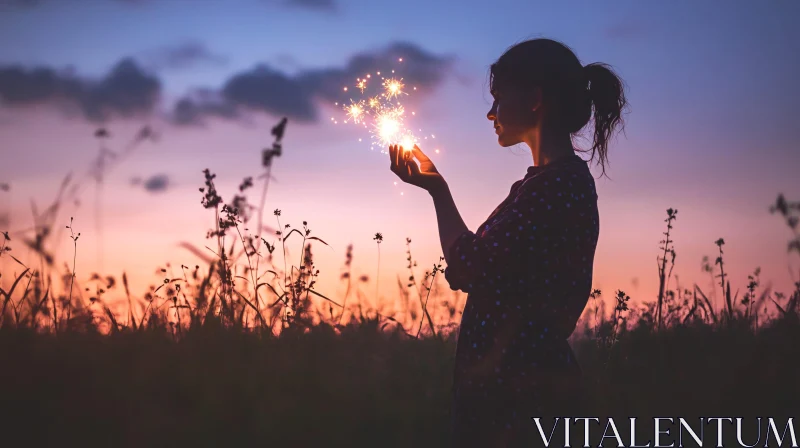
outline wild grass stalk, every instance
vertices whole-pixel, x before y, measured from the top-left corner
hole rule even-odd
[[[658,297],[657,320],[657,329],[660,330],[662,323],[662,308],[665,289],[675,261],[675,252],[673,242],[670,238],[670,233],[672,229],[672,221],[676,220],[677,211],[671,208],[666,211],[668,216],[665,222],[667,222],[667,231],[664,233],[665,239],[661,241],[662,246],[660,248],[664,251],[662,256],[656,260],[660,263],[658,267],[659,273],[659,290]],[[668,276],[666,272],[666,267],[668,262],[667,258],[667,254],[671,254],[671,266]]]
[[[380,270],[380,245],[383,240],[382,234],[378,231],[372,239],[376,241],[377,247],[378,260],[377,264],[376,281],[375,297],[377,302],[379,299],[379,292]]]
[[[71,318],[72,304],[72,296],[74,285],[74,281],[76,273],[77,242],[80,235],[79,231],[76,236],[72,227],[73,222],[73,218],[71,216],[70,221],[70,225],[66,227],[70,229],[70,238],[72,239],[74,248],[73,253],[73,268],[71,278],[68,303],[67,320],[69,322]]]
[[[719,255],[714,263],[720,267],[720,276],[719,274],[722,296],[725,300],[728,321],[733,318],[733,303],[730,296],[730,284],[729,280],[726,288],[723,255],[723,251],[722,247],[725,243],[723,238],[720,238],[714,242],[719,247]]]
[[[426,297],[422,307],[425,312],[430,328],[434,337],[438,336],[430,315],[427,311],[427,305],[430,294],[433,287],[437,272],[444,271],[441,268],[441,261],[444,257],[440,257],[440,264],[434,264],[431,275],[426,272],[425,278],[423,282],[423,286],[427,289]],[[423,321],[421,318],[419,327],[416,336],[418,339],[422,327]],[[424,281],[428,279],[429,275],[431,279],[430,286],[425,285]]]

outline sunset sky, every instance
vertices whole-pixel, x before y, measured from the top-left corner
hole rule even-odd
[[[374,233],[384,235],[380,246],[381,294],[390,300],[397,296],[396,274],[406,277],[406,237],[411,238],[419,276],[442,256],[432,199],[424,191],[396,182],[386,155],[370,148],[365,130],[330,121],[344,115],[335,105],[343,87],[368,70],[384,70],[403,56],[407,84],[420,87],[407,99],[417,124],[437,137],[421,146],[447,180],[465,224],[474,231],[533,163],[528,147],[500,148],[486,114],[492,103],[487,87],[487,68],[512,44],[535,36],[556,39],[572,47],[582,63],[606,62],[626,81],[631,109],[625,132],[612,142],[607,180],[594,165],[601,220],[593,283],[610,299],[614,290],[623,289],[635,300],[655,300],[658,288],[656,259],[668,208],[679,209],[673,233],[677,255],[675,271],[682,286],[709,289],[710,276],[701,271],[701,257],[718,255],[714,241],[724,237],[725,262],[733,290],[745,288],[748,274],[760,266],[762,284],[787,293],[800,274],[800,260],[786,251],[791,232],[779,216],[768,213],[779,192],[800,200],[800,115],[796,103],[800,95],[800,1],[523,2],[513,1],[475,2],[308,0],[0,0],[0,181],[11,188],[0,192],[0,230],[10,230],[14,256],[31,261],[21,241],[32,224],[31,205],[47,207],[67,173],[83,176],[99,152],[94,130],[103,125],[111,134],[107,147],[120,152],[144,124],[156,129],[158,141],[142,143],[123,164],[109,171],[101,194],[103,234],[96,228],[96,186],[89,182],[79,205],[67,204],[55,225],[61,231],[73,215],[75,230],[81,232],[75,264],[79,281],[101,268],[98,246],[102,241],[102,274],[128,273],[137,296],[159,280],[155,269],[168,263],[194,265],[198,259],[178,244],[213,245],[204,236],[213,223],[213,213],[200,205],[203,168],[215,172],[218,191],[228,202],[244,177],[261,175],[261,149],[272,144],[271,127],[288,115],[283,155],[274,162],[264,222],[277,228],[272,209],[282,209],[281,222],[300,227],[302,220],[331,247],[316,245],[313,250],[320,273],[319,290],[337,296],[347,245],[353,242],[355,270],[374,279],[379,255]],[[73,260],[68,231],[59,235],[58,266]],[[5,257],[0,260],[1,284],[6,285],[19,266]],[[259,181],[249,197],[258,203]]]

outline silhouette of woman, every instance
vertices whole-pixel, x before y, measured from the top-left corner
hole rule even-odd
[[[588,300],[592,284],[593,262],[599,231],[596,186],[586,161],[577,155],[572,139],[594,116],[594,131],[590,162],[597,154],[605,175],[609,138],[619,124],[626,102],[623,83],[606,64],[596,63],[583,67],[570,48],[550,39],[533,39],[517,44],[505,52],[490,68],[490,89],[495,101],[486,117],[492,121],[502,148],[524,142],[530,147],[534,162],[523,178],[513,183],[508,196],[474,232],[467,229],[453,201],[448,185],[427,156],[416,146],[409,152],[397,146],[390,146],[391,169],[402,181],[428,190],[435,204],[442,248],[448,265],[444,274],[452,289],[468,292],[458,337],[453,386],[452,432],[454,447],[541,446],[543,441],[532,417],[541,417],[545,437],[549,437],[555,417],[580,417],[584,407],[582,374],[567,341]],[[564,433],[561,425],[555,438]]]

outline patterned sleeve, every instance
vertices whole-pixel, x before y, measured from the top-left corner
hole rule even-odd
[[[559,243],[563,244],[568,237],[573,238],[572,232],[591,225],[592,207],[596,207],[596,197],[591,176],[591,182],[581,173],[576,170],[548,170],[530,178],[518,189],[513,200],[477,233],[466,231],[460,235],[449,249],[450,261],[444,273],[452,290],[461,290],[468,293],[478,289],[499,294],[514,293],[508,289],[525,289],[531,278],[547,267],[551,257],[557,253]]]

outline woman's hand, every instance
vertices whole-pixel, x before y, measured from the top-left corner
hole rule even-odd
[[[404,150],[402,146],[396,145],[390,145],[389,150],[391,165],[390,169],[404,182],[409,184],[414,185],[431,192],[446,185],[445,180],[437,170],[433,163],[421,150],[416,144],[411,151]],[[419,167],[413,158],[415,158],[419,161]]]

